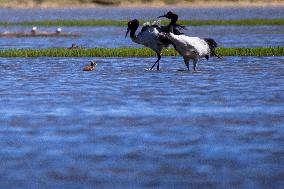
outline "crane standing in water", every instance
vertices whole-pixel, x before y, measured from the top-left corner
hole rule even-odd
[[[198,60],[201,57],[205,57],[208,61],[210,56],[215,56],[220,59],[222,58],[215,53],[215,49],[217,46],[217,44],[215,40],[210,38],[204,38],[204,39],[197,37],[190,37],[183,34],[179,35],[175,34],[175,25],[178,17],[175,13],[169,12],[166,14],[159,17],[165,17],[169,19],[171,19],[171,23],[168,26],[168,30],[166,33],[165,37],[169,39],[178,53],[182,56],[183,56],[184,62],[188,70],[189,70],[189,62],[192,58],[193,62],[193,70],[196,71],[196,67]]]
[[[135,19],[128,22],[128,26],[127,31],[125,36],[126,38],[128,34],[130,31],[130,37],[134,43],[145,45],[144,46],[149,48],[156,52],[158,58],[156,62],[154,63],[150,69],[151,71],[155,65],[158,64],[157,66],[157,70],[159,70],[159,62],[161,58],[161,52],[163,48],[167,48],[171,44],[175,45],[166,37],[165,36],[165,32],[168,31],[168,27],[163,26],[157,23],[151,24],[147,24],[143,26],[140,32],[136,36],[136,32],[139,26],[139,20]],[[178,25],[173,25],[173,31],[176,35],[180,35],[181,34],[178,29]]]

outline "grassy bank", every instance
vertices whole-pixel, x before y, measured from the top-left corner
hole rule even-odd
[[[35,21],[13,22],[0,22],[0,25],[5,26],[21,25],[22,26],[126,26],[128,21],[124,20],[42,20],[40,21]],[[204,25],[284,25],[284,18],[280,19],[249,19],[227,20],[179,20],[178,23],[185,25],[201,26]],[[166,20],[161,20],[161,24],[167,24],[170,22]],[[141,24],[145,22],[144,20],[140,20]]]
[[[0,50],[0,57],[40,57],[44,56],[51,57],[147,57],[156,56],[154,52],[149,49],[143,48],[103,48],[81,49],[76,49],[54,48],[47,49],[12,49]],[[218,48],[217,53],[221,56],[284,56],[284,47],[260,47],[256,48]],[[163,56],[176,56],[177,54],[174,49],[168,49],[163,51]]]

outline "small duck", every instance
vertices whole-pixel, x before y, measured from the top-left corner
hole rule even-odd
[[[83,70],[84,71],[92,71],[95,67],[97,65],[95,61],[91,61],[90,65],[84,67]]]

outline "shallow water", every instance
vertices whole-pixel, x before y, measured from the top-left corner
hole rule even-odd
[[[0,149],[0,188],[7,188],[169,188],[281,188],[283,181],[284,94],[284,57],[225,57],[221,60],[200,61],[197,73],[178,71],[185,68],[180,57],[163,57],[161,64],[161,71],[146,71],[156,59],[150,58],[0,58],[0,114]],[[82,67],[89,61],[95,59],[98,64],[94,72],[81,72]]]
[[[272,7],[228,8],[192,8],[170,7],[159,8],[116,8],[112,7],[100,8],[94,8],[54,9],[14,9],[0,8],[0,21],[19,21],[61,19],[123,19],[128,20],[136,18],[139,19],[153,19],[169,10],[172,10],[178,13],[180,19],[231,19],[254,18],[283,18],[284,7]],[[126,27],[63,27],[63,31],[82,33],[81,37],[73,37],[19,38],[10,38],[0,37],[0,49],[11,48],[39,48],[62,47],[70,47],[72,42],[89,48],[94,47],[123,47],[127,46],[140,47],[139,45],[132,43],[129,38],[124,39]],[[223,47],[247,47],[270,46],[284,46],[283,34],[284,26],[196,26],[198,27],[188,26],[188,30],[184,32],[191,36],[208,37],[213,38]],[[9,32],[15,31],[19,32],[32,30],[30,26],[7,26],[9,27],[0,26],[0,32],[10,31]],[[38,30],[54,32],[57,27],[38,27]]]
[[[123,47],[142,47],[140,45],[133,43],[129,37],[125,38],[126,27],[118,27],[110,26],[104,27],[62,27],[63,31],[69,32],[80,33],[81,37],[37,37],[19,38],[15,37],[11,38],[0,37],[0,49],[11,48],[42,48],[65,47],[70,47],[72,43],[89,48],[98,47],[112,48]],[[188,29],[183,32],[190,36],[198,36],[202,38],[207,38],[209,37],[215,39],[218,43],[220,47],[251,47],[274,46],[284,46],[284,41],[283,36],[284,26],[187,26]],[[16,26],[2,27],[0,26],[0,32],[8,31],[13,32],[30,31],[31,27]],[[57,27],[38,27],[39,30],[44,31],[54,32]]]
[[[185,7],[187,8],[169,6],[168,7],[148,8],[150,7],[133,8],[135,7],[127,8],[108,7],[102,8],[92,8],[56,9],[14,9],[0,8],[0,17],[1,21],[18,21],[39,20],[62,19],[127,19],[152,19],[157,17],[161,15],[170,10],[175,12],[179,15],[180,19],[230,19],[253,18],[283,18],[284,6],[272,7],[252,7],[222,8],[217,8],[215,7],[211,8],[207,7],[199,8],[195,8]]]

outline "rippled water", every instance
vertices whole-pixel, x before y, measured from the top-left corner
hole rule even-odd
[[[153,19],[169,10],[173,10],[179,14],[180,19],[230,19],[253,18],[283,18],[284,7],[272,7],[228,8],[188,8],[174,7],[152,8],[120,8],[108,7],[106,8],[90,8],[84,9],[80,8],[70,9],[10,9],[0,8],[0,21],[14,21],[62,19],[125,19],[127,20],[136,18],[139,19]],[[25,38],[10,38],[0,37],[0,49],[11,48],[38,48],[61,47],[70,47],[72,42],[86,47],[121,47],[130,46],[141,47],[133,43],[128,39],[124,39],[126,27],[110,27],[63,27],[63,31],[81,33],[81,37],[67,37]],[[270,46],[284,46],[283,34],[284,26],[196,26],[198,27],[188,26],[188,30],[184,32],[191,36],[208,37],[213,38],[223,47],[247,47]],[[0,26],[0,32],[10,31],[11,32],[31,31],[31,26],[7,26],[9,27]],[[54,32],[57,27],[38,27],[38,30]]]
[[[185,68],[180,57],[163,57],[161,64],[161,71],[147,71],[154,58],[0,58],[0,124],[0,188],[7,188],[169,188],[282,188],[283,184],[284,157],[283,142],[284,132],[283,128],[284,118],[284,57],[224,57],[221,61],[213,59],[208,62],[203,60],[198,64],[198,73],[177,71]],[[94,72],[81,72],[82,67],[89,61],[95,59],[98,64]]]
[[[177,71],[185,68],[180,57],[163,57],[161,63],[161,71],[147,71],[156,58],[39,58],[0,58],[0,188],[197,188],[283,188],[284,134],[284,57],[224,57],[221,61],[214,58],[207,63],[204,59],[198,64],[198,73]],[[112,19],[153,18],[169,10],[173,10],[180,14],[182,19],[228,19],[251,18],[283,18],[283,7],[243,8],[239,9],[233,8],[175,8],[169,7],[161,9],[130,8],[62,9],[0,9],[0,21],[15,21],[49,19]],[[50,38],[0,38],[0,48],[30,48],[69,47],[72,42],[87,47],[112,47],[137,46],[124,36],[126,27],[63,27],[64,31],[80,32],[83,36],[67,38],[62,37]],[[199,26],[190,28],[186,32],[190,36],[212,37],[223,47],[283,46],[283,26]],[[95,59],[98,64],[94,72],[82,72],[82,67],[89,61]],[[29,27],[10,26],[6,27],[0,26],[0,31],[30,31]],[[44,31],[54,31],[56,27],[38,27]]]
[[[108,26],[106,27],[63,27],[63,30],[69,32],[81,33],[81,37],[40,37],[18,38],[17,37],[11,38],[6,38],[4,37],[0,38],[0,49],[11,48],[40,48],[63,47],[70,47],[72,42],[89,48],[96,47],[106,47],[110,48],[123,47],[142,47],[132,42],[129,37],[125,38],[126,27],[118,27]],[[215,39],[221,47],[248,47],[271,46],[284,46],[284,40],[283,36],[284,26],[188,26],[188,30],[185,30],[185,33],[190,36],[198,36],[204,38],[209,37]],[[30,31],[31,27],[16,26],[2,27],[0,25],[0,31],[4,32],[5,31],[15,32],[24,31]],[[54,32],[57,27],[37,27],[42,31]]]
[[[157,17],[161,15],[170,10],[177,12],[180,16],[180,19],[229,19],[252,18],[283,18],[284,6],[274,7],[254,7],[220,8],[215,7],[211,8],[207,7],[199,8],[181,7],[167,6],[169,7],[148,8],[150,7],[133,8],[135,7],[127,8],[108,7],[104,8],[85,8],[63,9],[14,9],[0,8],[0,19],[3,21],[18,21],[56,19],[126,19],[126,20],[135,18],[140,19],[152,19]]]

